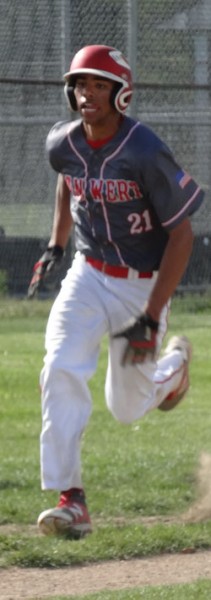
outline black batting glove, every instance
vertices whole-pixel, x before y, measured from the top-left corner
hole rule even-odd
[[[156,341],[159,323],[151,318],[147,313],[142,313],[135,323],[127,328],[121,332],[114,335],[113,338],[125,337],[128,341],[122,360],[122,365],[130,364],[131,365],[144,362],[147,359],[153,360],[155,356],[156,352]]]
[[[33,270],[33,274],[28,290],[28,299],[32,299],[37,293],[41,287],[43,281],[47,280],[48,276],[55,272],[59,269],[62,259],[64,255],[64,251],[62,247],[58,245],[57,245],[47,248],[47,249],[39,260],[35,264]]]

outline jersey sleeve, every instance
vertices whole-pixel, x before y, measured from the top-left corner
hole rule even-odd
[[[198,209],[202,202],[205,194],[201,188],[191,176],[181,168],[175,160],[171,152],[164,143],[157,149],[153,160],[148,159],[148,163],[146,169],[146,183],[150,201],[152,204],[162,226],[168,230],[172,229],[188,216],[190,216]]]

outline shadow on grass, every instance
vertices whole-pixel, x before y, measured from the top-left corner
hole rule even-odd
[[[10,490],[10,489],[14,490],[21,489],[29,487],[28,485],[23,482],[11,480],[1,480],[0,483],[0,491],[6,490]]]

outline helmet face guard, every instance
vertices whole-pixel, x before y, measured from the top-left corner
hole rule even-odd
[[[64,74],[65,84],[65,93],[68,103],[73,111],[77,111],[77,105],[74,92],[75,83],[78,75],[87,74],[94,75],[114,82],[115,84],[111,94],[111,105],[119,112],[124,112],[127,108],[132,96],[132,77],[130,67],[121,52],[112,47],[99,45],[87,46],[81,49],[74,57],[70,66],[70,71]]]

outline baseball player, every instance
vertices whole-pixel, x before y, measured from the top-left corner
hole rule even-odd
[[[121,52],[114,48],[102,45],[83,47],[74,57],[69,70],[65,75],[65,94],[71,110],[79,112],[79,119],[57,123],[51,130],[47,138],[47,150],[51,165],[58,175],[53,226],[48,248],[35,267],[28,294],[32,298],[45,280],[60,266],[71,231],[74,225],[75,256],[50,312],[46,333],[46,353],[41,374],[42,405],[41,468],[42,489],[58,490],[60,495],[57,506],[40,513],[38,524],[43,534],[58,533],[76,539],[92,531],[81,474],[80,459],[80,440],[91,414],[92,404],[88,382],[96,371],[101,339],[108,333],[108,362],[105,385],[106,403],[114,418],[126,424],[141,418],[152,409],[171,410],[181,401],[189,388],[189,365],[191,357],[191,343],[185,336],[172,337],[160,359],[159,354],[166,331],[171,298],[187,266],[192,249],[193,239],[190,217],[202,204],[203,192],[191,176],[178,165],[169,148],[152,130],[125,114],[132,95],[132,80],[130,67]]]

